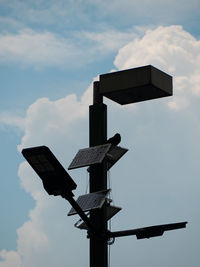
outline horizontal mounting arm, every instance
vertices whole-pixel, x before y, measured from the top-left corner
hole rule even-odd
[[[108,238],[123,237],[123,236],[136,235],[137,239],[149,238],[157,236],[162,236],[165,231],[174,230],[184,228],[186,227],[187,222],[182,222],[178,223],[168,224],[161,225],[151,226],[143,228],[133,229],[121,231],[112,232],[108,232]]]

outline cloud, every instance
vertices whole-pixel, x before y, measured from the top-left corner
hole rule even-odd
[[[0,260],[3,260],[1,261],[3,262],[0,261],[0,267],[12,267],[10,266],[20,267],[21,265],[21,260],[19,254],[15,251],[10,251],[2,250],[0,253]]]
[[[14,126],[21,130],[24,130],[24,118],[19,115],[14,114],[9,112],[0,112],[0,126],[3,127],[8,126],[12,126],[12,127]]]
[[[0,266],[4,267],[11,266],[23,267],[27,266],[32,267],[44,265],[52,266],[65,266],[66,264],[61,257],[69,252],[68,258],[70,258],[71,249],[76,246],[72,233],[77,231],[71,231],[72,220],[68,219],[66,215],[70,208],[66,201],[58,198],[51,198],[43,191],[41,182],[27,163],[24,162],[20,164],[18,173],[23,189],[32,196],[35,201],[35,208],[29,212],[29,220],[24,223],[17,231],[18,236],[17,245],[17,252],[1,251],[2,262]],[[24,134],[22,141],[18,149],[20,153],[22,148],[36,145],[49,145],[58,158],[66,168],[71,158],[71,155],[75,153],[78,143],[85,143],[87,129],[88,125],[87,121],[88,109],[88,105],[91,104],[92,96],[92,86],[90,86],[78,101],[75,94],[70,95],[56,101],[51,101],[47,98],[43,98],[39,99],[29,107],[23,120]],[[86,240],[80,240],[81,248],[79,254],[80,258],[84,256],[87,252],[85,245]],[[69,259],[70,266],[74,266],[74,258]],[[69,243],[63,246],[64,240],[71,240],[71,244]],[[59,232],[62,231],[63,241],[60,239]],[[8,122],[14,122],[14,127],[16,124],[14,118]],[[47,227],[46,223],[47,219],[51,221]],[[48,255],[54,255],[53,259]],[[64,144],[66,149],[62,149]],[[79,262],[79,257],[75,261]],[[66,160],[64,163],[62,158]],[[62,218],[62,223],[59,219]]]
[[[199,1],[195,0],[190,1],[182,0],[180,6],[179,2],[169,1],[147,0],[141,4],[141,1],[115,0],[110,1],[110,5],[109,6],[105,0],[101,0],[71,1],[58,0],[44,1],[23,1],[11,0],[9,1],[1,1],[0,5],[1,9],[6,11],[4,16],[12,17],[26,25],[43,28],[52,27],[58,30],[64,30],[69,29],[69,24],[71,29],[84,29],[89,29],[91,30],[102,25],[121,25],[125,26],[130,25],[145,25],[149,24],[149,20],[153,25],[166,24],[182,24],[190,22],[194,28],[198,21]]]
[[[33,104],[28,108],[25,120],[25,135],[23,136],[21,145],[19,147],[20,152],[23,147],[33,145],[42,141],[47,143],[46,136],[48,134],[50,143],[52,138],[53,140],[57,134],[62,135],[62,139],[66,133],[70,132],[70,127],[72,127],[82,120],[86,119],[88,112],[88,105],[92,103],[92,84],[84,93],[79,102],[75,94],[68,95],[64,98],[55,101],[51,101],[47,98],[43,98],[39,99]]]
[[[0,21],[1,27],[0,31],[3,32],[8,31],[19,30],[23,28],[24,28],[24,24],[21,22],[17,20],[12,18],[13,17],[0,16]]]
[[[30,66],[32,65],[37,68],[51,66],[63,66],[65,61],[69,62],[73,58],[75,53],[77,55],[81,51],[76,51],[72,44],[68,40],[64,40],[61,38],[57,39],[56,35],[52,33],[48,32],[42,33],[38,33],[28,29],[19,32],[18,34],[8,34],[10,33],[0,35],[0,61],[3,63],[19,63],[26,66]]]
[[[120,49],[114,63],[118,69],[124,69],[146,65],[152,65],[170,74],[175,77],[174,80],[175,96],[173,101],[168,105],[173,109],[179,110],[179,109],[187,107],[189,100],[190,102],[191,95],[199,95],[200,87],[198,82],[199,78],[200,64],[200,41],[196,39],[190,34],[184,30],[181,26],[175,26],[163,27],[161,26],[153,30],[147,30],[146,34],[142,38],[138,39],[137,38]]]
[[[40,24],[47,25],[62,25],[62,23],[68,24],[73,22],[74,18],[74,14],[76,14],[76,18],[78,22],[82,21],[87,21],[87,17],[85,13],[85,7],[88,3],[82,3],[82,1],[77,1],[77,2],[58,0],[57,1],[53,0],[47,2],[45,1],[22,1],[12,0],[6,3],[2,0],[1,7],[7,9],[6,15],[10,15],[20,21],[26,21],[26,24],[29,23],[37,25],[42,25]]]
[[[166,2],[157,0],[146,0],[145,3],[141,4],[142,3],[138,0],[137,0],[133,2],[128,0],[123,1],[121,0],[111,0],[111,5],[107,6],[107,2],[104,0],[103,1],[99,0],[95,0],[94,3],[104,12],[102,13],[111,14],[115,14],[119,16],[119,13],[124,14],[125,12],[128,17],[134,14],[138,17],[140,17],[143,13],[147,16],[143,16],[144,20],[149,17],[154,18],[154,17],[158,18],[162,15],[163,16],[163,20],[166,20],[168,15],[168,19],[171,19],[175,12],[180,11],[178,15],[177,13],[177,18],[179,18],[185,15],[190,15],[188,14],[190,10],[196,7],[200,7],[198,1],[194,0],[192,0],[191,4],[190,4],[186,1],[183,0],[181,6],[177,1],[177,3],[172,1],[172,0]],[[148,12],[150,7],[151,9],[152,7],[152,13]],[[88,1],[92,4],[92,0]]]
[[[81,67],[81,66],[92,62],[99,61],[99,57],[96,57],[97,52],[101,57],[104,57],[110,53],[117,51],[122,46],[133,38],[134,34],[133,30],[125,32],[122,32],[111,29],[100,33],[93,33],[85,31],[75,32],[63,37],[52,32],[47,31],[43,32],[39,32],[28,29],[24,29],[16,33],[0,33],[0,64],[18,64],[22,67],[32,67],[36,69],[40,69],[50,67],[70,68],[77,67]]]
[[[112,249],[112,264],[117,267],[123,265],[128,267],[134,264],[140,267],[147,265],[158,267],[162,261],[162,266],[198,266],[198,251],[194,250],[200,246],[197,234],[200,220],[198,215],[199,191],[199,156],[200,146],[198,141],[200,134],[199,120],[196,112],[199,108],[195,101],[198,96],[198,79],[190,80],[195,77],[199,66],[195,59],[199,56],[199,42],[179,26],[170,27],[161,27],[147,31],[143,37],[133,40],[119,50],[115,60],[115,65],[117,69],[131,68],[139,65],[152,64],[175,76],[175,97],[136,105],[135,110],[116,106],[109,106],[109,135],[119,131],[122,136],[122,146],[129,147],[128,155],[121,159],[112,169],[113,194],[117,197],[117,201],[124,209],[118,217],[114,218],[114,229],[118,230],[146,225],[167,223],[189,219],[191,226],[185,230],[166,235],[162,238],[148,241],[136,241],[134,259],[132,257],[133,238],[117,240]],[[48,196],[44,191],[40,180],[26,162],[20,164],[18,173],[22,187],[35,199],[35,208],[29,212],[29,219],[18,230],[17,251],[1,251],[2,260],[0,267],[16,266],[23,267],[48,266],[88,266],[88,243],[85,232],[73,228],[73,223],[77,220],[66,216],[69,206],[63,199]],[[18,149],[31,146],[48,145],[66,169],[78,149],[88,146],[88,106],[92,101],[92,84],[79,101],[74,93],[56,101],[51,101],[47,98],[39,99],[29,107],[23,121],[24,135]],[[83,170],[70,173],[78,185],[76,196],[82,194],[85,182]]]
[[[95,54],[101,52],[99,53],[104,54],[106,50],[106,52],[112,52],[116,51],[121,47],[138,35],[137,31],[136,29],[132,29],[127,31],[118,31],[113,29],[109,29],[102,32],[84,32],[84,31],[79,33],[83,39],[90,41],[95,45]]]

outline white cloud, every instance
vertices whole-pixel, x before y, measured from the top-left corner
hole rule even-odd
[[[188,102],[193,94],[199,95],[200,88],[198,83],[199,77],[198,73],[200,72],[200,41],[195,39],[192,35],[187,32],[180,26],[175,26],[163,27],[161,26],[153,30],[147,30],[147,31],[143,38],[137,39],[137,38],[119,50],[119,52],[114,62],[117,68],[124,69],[146,65],[152,65],[170,74],[174,77],[174,86],[175,96],[172,102],[170,102],[170,108],[179,110],[182,107],[187,107]]]
[[[123,69],[133,66],[143,65],[150,64],[154,64],[166,69],[166,70],[173,74],[180,75],[189,74],[194,72],[197,65],[199,68],[199,60],[194,60],[199,58],[200,41],[196,40],[192,35],[185,31],[183,29],[181,26],[175,26],[163,27],[161,26],[153,30],[147,30],[143,38],[134,40],[119,50],[118,55],[115,60],[115,64],[118,68]]]
[[[0,260],[3,260],[1,261],[0,262],[0,267],[9,267],[13,266],[17,267],[21,267],[21,260],[19,254],[15,251],[9,251],[3,250],[1,251],[0,252]]]
[[[71,229],[72,222],[66,216],[70,206],[63,200],[58,198],[51,198],[43,191],[41,182],[27,163],[24,162],[20,164],[18,173],[23,189],[32,196],[35,201],[35,208],[29,212],[29,220],[22,225],[17,231],[18,236],[17,247],[17,252],[11,252],[1,251],[2,261],[0,266],[5,267],[9,266],[30,267],[45,265],[50,266],[65,266],[66,264],[61,255],[66,255],[66,251],[70,252],[76,244],[72,241],[74,237],[72,236],[73,232]],[[87,125],[88,105],[91,104],[92,96],[92,84],[84,93],[79,102],[74,94],[70,95],[56,101],[51,101],[47,98],[39,99],[28,108],[25,118],[23,119],[23,123],[25,133],[21,143],[18,149],[21,153],[22,148],[41,144],[50,146],[53,150],[58,158],[62,156],[61,161],[66,168],[69,161],[68,157],[75,153],[73,148],[77,149],[77,144],[83,142],[80,137],[85,138]],[[87,247],[79,252],[80,259],[86,253]],[[83,239],[80,243],[83,248],[87,240]],[[71,240],[71,246],[69,241],[64,247],[63,243],[67,240]],[[72,258],[68,260],[72,263],[70,266],[75,266]],[[16,124],[14,119],[9,121],[9,123],[14,122],[14,126]],[[62,231],[62,238],[60,239],[59,232]],[[66,162],[62,162],[62,158],[65,158]],[[46,221],[51,222],[46,226]],[[74,262],[79,262],[79,257]],[[83,126],[80,133],[80,125]],[[53,258],[48,255],[54,255]],[[62,218],[62,223],[59,219]]]
[[[92,41],[95,46],[95,56],[97,52],[103,54],[106,52],[112,52],[117,50],[135,37],[137,36],[136,29],[132,29],[128,31],[119,31],[112,29],[108,30],[106,30],[102,32],[80,32],[78,35],[82,36],[84,40],[85,39],[89,41]]]
[[[14,126],[22,130],[24,130],[24,122],[25,122],[23,118],[19,115],[14,114],[9,112],[0,112],[0,126],[4,127],[5,126]]]
[[[43,98],[39,99],[33,104],[28,108],[26,117],[25,122],[25,134],[19,147],[20,152],[23,147],[33,145],[42,141],[46,143],[52,139],[58,134],[64,136],[68,132],[70,128],[80,120],[85,119],[88,113],[88,105],[92,103],[92,87],[90,86],[85,92],[79,102],[75,94],[69,95],[64,98],[60,99],[56,101],[51,101],[47,98]],[[45,136],[46,136],[48,133],[49,137],[47,141]]]
[[[10,33],[0,35],[0,61],[4,63],[20,63],[23,65],[32,65],[37,68],[51,66],[63,66],[65,61],[69,62],[74,56],[74,54],[79,57],[80,51],[76,50],[70,42],[66,39],[59,38],[54,34],[49,32],[39,33],[33,31],[29,29],[18,32],[18,34],[8,34]]]
[[[113,247],[112,264],[117,267],[123,265],[128,267],[133,265],[133,261],[138,267],[148,265],[158,267],[162,261],[162,266],[188,266],[188,260],[193,259],[193,266],[197,266],[199,257],[195,250],[199,245],[196,235],[199,225],[199,218],[197,214],[197,208],[199,201],[199,156],[200,146],[198,141],[200,134],[198,118],[193,116],[196,111],[193,105],[198,89],[198,79],[190,80],[195,76],[199,67],[195,59],[199,54],[199,42],[180,27],[174,26],[172,27],[160,27],[154,30],[147,31],[143,38],[137,39],[120,49],[115,61],[116,67],[120,69],[128,68],[146,64],[152,64],[159,68],[176,76],[175,81],[175,96],[168,105],[162,105],[169,102],[167,98],[161,103],[152,101],[147,104],[140,104],[140,108],[129,110],[114,106],[109,112],[109,131],[120,132],[122,136],[122,144],[126,143],[130,150],[126,160],[122,159],[119,164],[112,169],[113,183],[113,192],[124,209],[118,219],[114,219],[116,230],[143,225],[165,223],[187,219],[192,221],[193,226],[189,230],[178,231],[161,239],[139,242],[134,247],[135,253],[132,259],[132,239],[117,240]],[[22,186],[35,199],[35,207],[29,214],[29,219],[17,232],[18,236],[17,251],[1,251],[1,257],[5,260],[0,263],[0,267],[17,266],[21,267],[60,266],[88,266],[88,241],[85,237],[85,233],[73,228],[73,219],[66,216],[69,206],[64,200],[48,196],[42,188],[42,183],[26,163],[22,163],[19,168],[19,175]],[[77,150],[87,146],[88,138],[88,106],[91,102],[92,90],[91,85],[78,102],[76,95],[70,95],[56,101],[51,101],[47,98],[39,99],[28,108],[23,124],[26,130],[20,144],[19,150],[25,147],[39,145],[48,145],[66,169]],[[83,193],[83,171],[74,171],[72,175],[78,186],[76,194]],[[182,112],[171,112],[171,110],[180,110],[182,107]],[[189,101],[185,102],[185,96],[189,97]]]
[[[132,39],[135,35],[133,31],[121,32],[110,29],[100,33],[94,33],[83,31],[71,33],[67,36],[62,37],[53,33],[48,31],[44,32],[37,32],[30,29],[24,29],[15,34],[7,33],[0,33],[0,62],[4,64],[18,64],[22,67],[28,67],[32,66],[37,69],[55,66],[57,67],[66,68],[80,67],[80,66],[96,61],[100,60],[96,55],[103,57],[110,53],[118,50],[123,45]]]
[[[15,30],[19,30],[23,28],[24,28],[24,24],[19,21],[16,20],[10,17],[0,16],[1,33],[2,32],[4,32],[9,30],[11,31]]]
[[[198,22],[199,0],[193,0],[189,1],[183,0],[180,2],[182,3],[171,1],[146,0],[146,2],[125,0],[111,0],[109,6],[105,0],[66,1],[62,0],[40,1],[24,1],[10,0],[10,1],[1,1],[1,8],[7,8],[9,15],[20,21],[25,22],[26,26],[29,23],[34,26],[45,27],[52,26],[64,30],[71,28],[82,28],[83,24],[85,28],[93,29],[102,24],[110,25],[111,23],[115,25],[131,25],[135,24],[146,25],[150,22],[155,25],[164,24],[178,24],[190,21],[190,24],[194,24]]]
[[[171,15],[178,11],[179,9],[180,13],[181,14],[177,14],[177,17],[180,17],[188,13],[188,11],[194,8],[199,6],[199,2],[195,0],[192,0],[190,5],[187,1],[182,0],[182,5],[181,5],[177,2],[172,1],[174,0],[167,1],[151,0],[146,0],[143,4],[138,0],[134,1],[134,2],[127,0],[124,1],[120,0],[111,0],[110,5],[108,6],[106,1],[96,0],[95,3],[99,5],[103,9],[105,13],[107,13],[111,12],[112,14],[115,13],[119,14],[120,10],[122,13],[126,12],[127,16],[129,16],[134,13],[133,12],[139,15],[146,13],[147,18],[149,16],[153,17],[153,15],[159,18],[159,12],[164,16],[164,20],[166,15],[171,13]],[[152,8],[151,13],[150,15],[149,8]],[[92,2],[92,0],[89,1]],[[168,17],[171,18],[171,16]]]

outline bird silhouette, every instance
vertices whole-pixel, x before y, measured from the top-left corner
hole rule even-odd
[[[109,138],[105,143],[109,143],[115,146],[116,146],[120,143],[121,139],[121,137],[119,133],[116,133],[113,137]]]

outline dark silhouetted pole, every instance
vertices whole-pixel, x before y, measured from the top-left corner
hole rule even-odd
[[[107,190],[107,170],[113,166],[128,150],[123,148],[117,147],[121,140],[119,132],[107,140],[107,107],[103,102],[103,96],[107,97],[117,103],[124,105],[173,95],[172,94],[172,77],[150,65],[142,67],[100,75],[100,82],[94,82],[93,87],[93,104],[89,108],[89,147],[100,146],[109,142],[107,153],[105,151],[104,160],[91,162],[90,154],[90,153],[82,154],[89,148],[80,150],[70,165],[68,169],[71,169],[89,166],[88,170],[90,174],[90,193]],[[108,231],[106,212],[109,204],[106,199],[103,207],[90,210],[90,217],[88,218],[78,201],[74,200],[72,191],[76,189],[77,185],[63,167],[47,146],[42,146],[36,147],[28,148],[22,150],[23,155],[41,179],[45,189],[49,195],[61,196],[70,202],[71,205],[79,215],[86,225],[88,230],[88,237],[90,240],[90,267],[108,267],[108,241],[111,245],[113,240],[117,237],[136,235],[137,239],[150,238],[158,236],[162,236],[165,231],[180,229],[186,227],[187,222],[183,222],[151,226],[147,227],[114,232]],[[98,148],[90,149],[96,152],[95,156],[98,156]],[[83,227],[79,229],[86,229]],[[87,162],[89,158],[90,162]],[[118,208],[113,206],[112,208]]]
[[[106,237],[107,228],[106,215],[106,208],[105,206],[101,209],[94,210],[90,212],[90,217],[92,225],[94,225],[96,229],[100,230],[102,233],[102,239],[96,235],[89,234],[90,240],[90,267],[108,267],[108,247]],[[99,82],[94,82],[94,103],[89,108],[89,139],[90,147],[92,146],[101,145],[105,143],[107,139],[107,106],[103,102],[103,97],[99,95],[98,91],[99,89]],[[90,171],[90,193],[98,191],[107,189],[107,169],[104,162],[97,166],[91,166]],[[103,238],[104,232],[105,234],[105,238]]]

